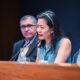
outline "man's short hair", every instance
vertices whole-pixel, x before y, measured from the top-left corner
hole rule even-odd
[[[29,18],[31,18],[34,22],[35,24],[37,21],[36,17],[35,17],[31,15],[24,15],[20,20],[20,22],[25,20]]]

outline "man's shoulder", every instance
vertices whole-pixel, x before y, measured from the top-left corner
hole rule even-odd
[[[13,44],[18,45],[25,42],[25,39],[20,39],[22,40],[19,40]]]

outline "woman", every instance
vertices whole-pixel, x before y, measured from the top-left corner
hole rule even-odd
[[[68,64],[71,60],[69,56],[70,56],[71,50],[71,41],[66,37],[64,35],[61,31],[60,25],[56,17],[55,13],[49,10],[47,11],[46,11],[42,13],[37,16],[38,20],[37,25],[37,30],[39,41],[40,39],[38,46],[37,61],[36,59],[37,64],[38,62],[41,63],[51,63],[49,64],[56,63],[63,63],[68,62]]]

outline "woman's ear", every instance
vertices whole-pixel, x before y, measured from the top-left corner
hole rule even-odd
[[[54,32],[54,29],[52,27],[51,29],[51,34],[55,33]]]

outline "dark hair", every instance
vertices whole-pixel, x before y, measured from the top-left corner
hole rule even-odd
[[[35,24],[37,22],[36,17],[35,17],[31,15],[23,15],[25,16],[21,17],[20,22],[25,20],[29,18],[31,18],[34,22]]]
[[[59,37],[64,35],[63,31],[62,30],[61,26],[57,18],[55,13],[53,11],[49,10],[48,10],[44,12],[43,12],[38,15],[37,14],[37,19],[43,18],[44,19],[47,21],[47,26],[48,24],[49,28],[53,28],[54,31],[53,36],[55,37],[52,38],[52,42],[51,42],[53,45],[54,50],[55,49],[56,43]],[[43,45],[44,41],[43,42],[42,40],[41,45]]]

